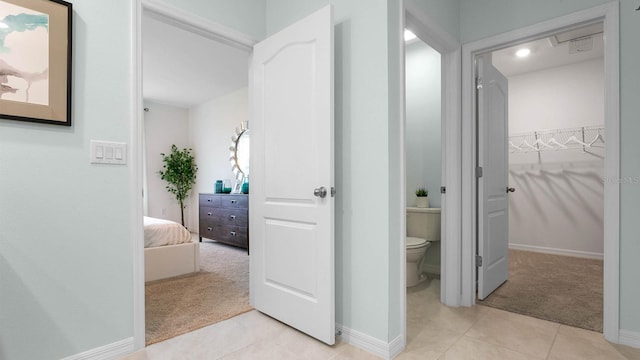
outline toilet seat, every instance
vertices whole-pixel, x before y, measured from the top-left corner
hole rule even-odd
[[[406,248],[409,249],[413,249],[423,247],[429,242],[426,240],[421,238],[411,237],[406,237]]]

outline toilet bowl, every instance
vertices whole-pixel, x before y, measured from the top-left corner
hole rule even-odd
[[[440,274],[440,241],[441,237],[440,224],[440,208],[419,208],[409,207],[406,211],[407,218],[406,223],[407,228],[406,249],[407,264],[406,271],[407,287],[414,286],[426,280],[425,270],[431,273]],[[434,264],[434,258],[438,260]]]
[[[422,238],[408,237],[406,239],[406,286],[409,287],[415,286],[424,281],[427,280],[427,276],[423,272],[423,265],[427,249],[432,244],[428,241]]]

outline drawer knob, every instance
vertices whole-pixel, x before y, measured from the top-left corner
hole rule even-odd
[[[231,232],[230,233],[231,236],[236,236],[236,232],[233,231]]]
[[[231,200],[231,204],[236,204],[237,200]]]
[[[212,231],[212,228],[210,227],[207,228],[208,231]]]
[[[229,218],[231,220],[235,220],[236,218],[236,216],[234,215],[230,215]]]
[[[211,199],[207,199],[207,202],[211,202],[213,200]]]
[[[207,213],[208,216],[212,216],[212,213],[210,212]]]

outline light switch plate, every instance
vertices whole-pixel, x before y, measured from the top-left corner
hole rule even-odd
[[[93,164],[104,164],[123,165],[127,163],[127,144],[125,143],[104,141],[94,140],[90,140],[90,162]]]

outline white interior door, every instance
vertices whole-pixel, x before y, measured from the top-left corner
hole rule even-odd
[[[508,279],[508,158],[508,104],[507,79],[492,65],[490,53],[477,57],[477,66],[478,84],[477,88],[478,122],[478,164],[482,169],[482,174],[478,179],[478,253],[481,257],[481,264],[478,268],[478,299],[483,300],[498,287]]]
[[[334,344],[335,327],[334,230],[334,198],[331,190],[334,184],[333,97],[333,26],[331,5],[311,15],[255,45],[252,62],[251,166],[250,222],[251,286],[253,307],[328,344]]]

